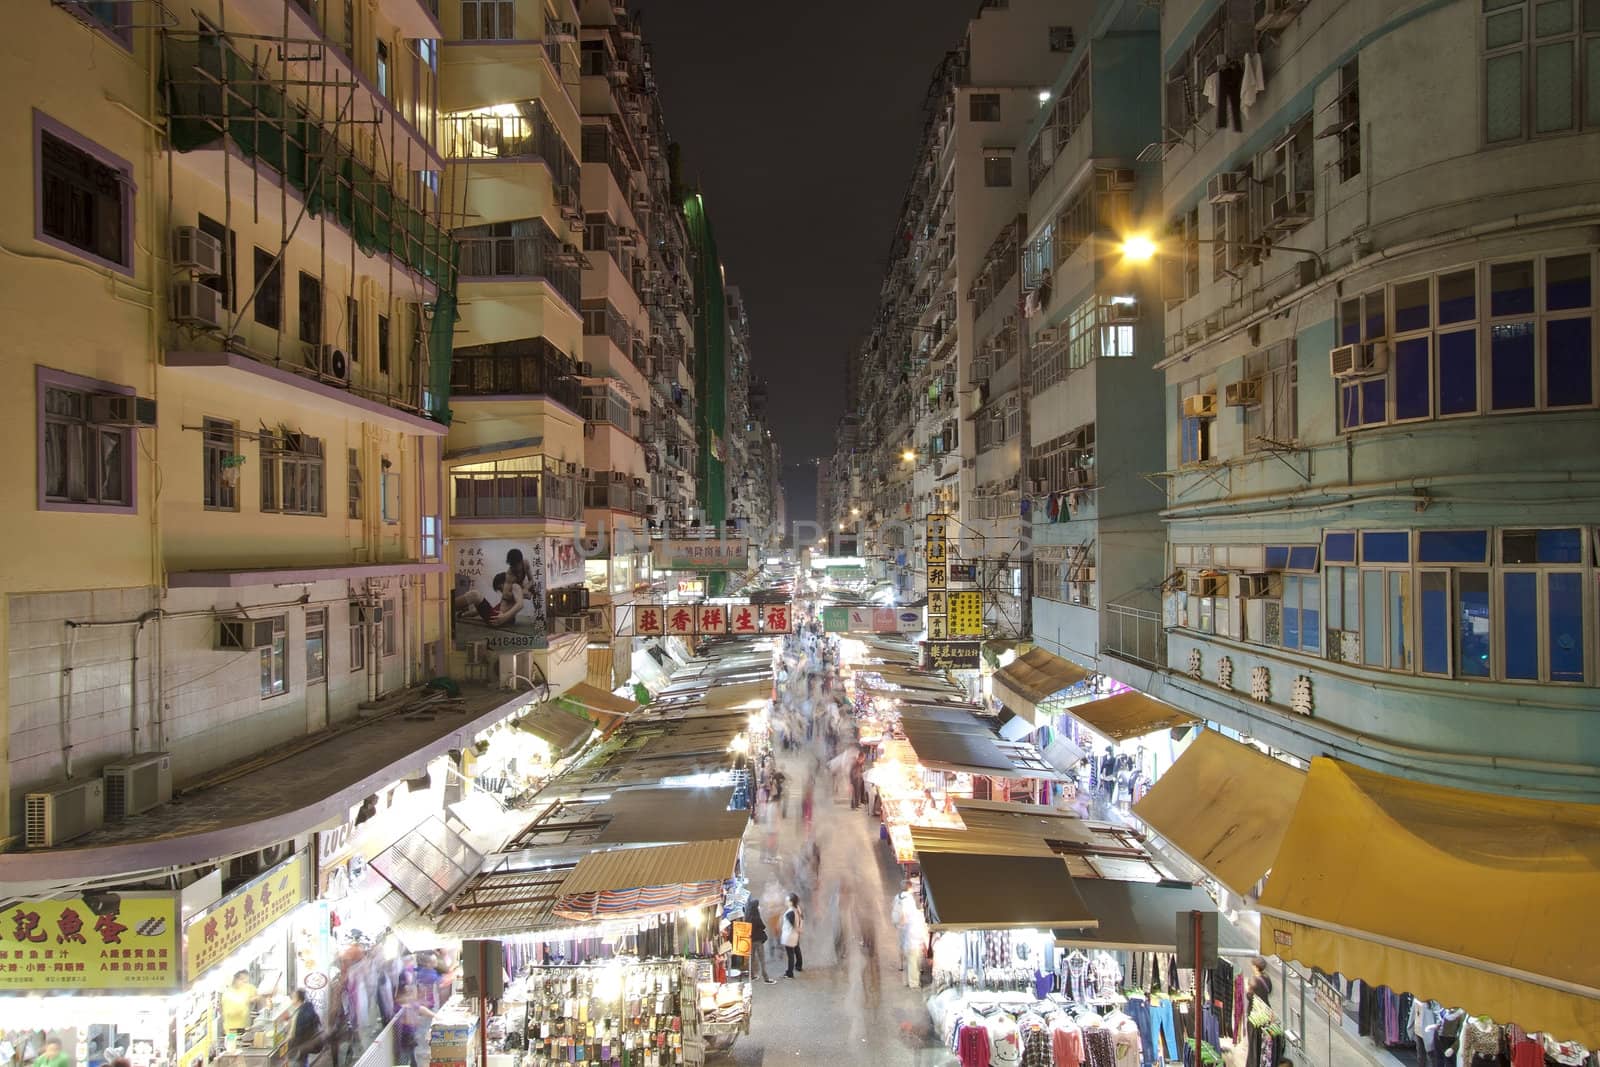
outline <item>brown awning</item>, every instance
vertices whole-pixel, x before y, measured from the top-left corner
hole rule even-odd
[[[558,756],[566,753],[590,737],[594,728],[594,724],[581,714],[562,707],[557,703],[549,703],[535,708],[516,722],[516,726],[546,741]]]
[[[1104,736],[1118,742],[1143,736],[1164,729],[1191,725],[1199,720],[1185,712],[1136,690],[1129,690],[1118,694],[1067,708],[1067,712]]]
[[[595,718],[601,729],[608,729],[617,722],[638,710],[640,705],[633,701],[615,695],[586,682],[579,682],[561,695],[560,701]]]
[[[586,680],[588,684],[603,691],[609,691],[614,685],[613,676],[614,651],[610,644],[592,645],[587,650],[587,667]]]
[[[583,857],[559,888],[563,896],[579,893],[720,881],[733,875],[739,851],[740,838],[592,852]]]
[[[934,930],[976,930],[1018,928],[1092,928],[1098,924],[1077,889],[1064,861],[1057,857],[948,853],[930,853],[918,856]]]
[[[994,674],[992,686],[994,697],[1016,714],[1036,723],[1038,717],[1037,706],[1058,692],[1089,677],[1092,672],[1036,646]]]
[[[1177,950],[1179,914],[1188,911],[1217,912],[1216,904],[1203,889],[1189,884],[1128,882],[1105,879],[1078,880],[1077,889],[1099,924],[1095,929],[1057,932],[1057,947],[1100,948],[1110,950],[1172,952]],[[1234,926],[1224,915],[1218,915],[1218,943],[1222,955],[1251,956],[1256,954],[1256,942]]]

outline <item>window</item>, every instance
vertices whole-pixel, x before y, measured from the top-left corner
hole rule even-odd
[[[355,0],[343,0],[343,48],[347,56],[351,54],[354,48],[356,39],[355,26]]]
[[[1081,245],[1092,237],[1094,230],[1094,207],[1093,188],[1091,182],[1085,182],[1067,202],[1057,216],[1054,225],[1054,262],[1056,266],[1063,264]]]
[[[1224,3],[1198,31],[1194,45],[1183,53],[1168,71],[1166,94],[1166,126],[1180,134],[1197,124],[1211,111],[1212,105],[1200,90],[1209,74],[1219,67],[1224,53],[1224,27],[1228,5]]]
[[[1245,407],[1246,451],[1259,451],[1293,443],[1297,437],[1297,363],[1295,342],[1291,340],[1273,346],[1268,350],[1247,356],[1244,363],[1245,380],[1257,382],[1259,402]]]
[[[1280,633],[1282,647],[1319,655],[1322,647],[1321,614],[1321,581],[1319,577],[1287,574],[1282,577],[1283,591]]]
[[[1053,52],[1071,52],[1075,47],[1075,34],[1072,26],[1050,26],[1048,32],[1049,50]]]
[[[1161,257],[1162,279],[1162,294],[1169,308],[1198,294],[1200,285],[1199,271],[1201,240],[1199,232],[1199,209],[1197,205],[1186,214],[1172,220],[1168,228],[1169,247],[1182,250],[1176,255],[1169,255]]]
[[[288,691],[287,677],[286,634],[285,616],[277,616],[272,619],[273,629],[273,642],[271,646],[260,650],[261,669],[260,694],[264,699],[282,695]]]
[[[103,31],[125,46],[131,47],[132,39],[132,0],[65,0],[59,5],[86,23]]]
[[[441,520],[439,516],[423,516],[421,522],[421,544],[422,558],[426,561],[436,560],[441,557],[442,531]]]
[[[1012,160],[1010,154],[986,154],[984,158],[984,174],[985,186],[989,188],[999,188],[1010,187],[1012,183]]]
[[[577,518],[580,510],[576,466],[541,455],[457,466],[451,470],[452,517],[463,518],[522,517]]]
[[[347,483],[348,487],[348,519],[358,520],[363,517],[363,484],[359,450],[351,447],[348,451]]]
[[[1484,0],[1484,137],[1490,144],[1572,131],[1583,125],[1600,125],[1600,11],[1591,0]]]
[[[396,601],[392,598],[383,600],[383,620],[381,626],[383,637],[383,657],[392,657],[398,653],[399,621],[396,612]]]
[[[322,342],[322,286],[318,278],[305,272],[300,272],[298,277],[299,287],[298,295],[299,331],[300,340],[309,345],[320,346]]]
[[[360,356],[360,315],[361,309],[359,301],[353,298],[347,298],[347,334],[348,354],[352,363],[359,362]]]
[[[1327,655],[1330,660],[1356,663],[1361,662],[1360,634],[1362,622],[1360,595],[1360,571],[1352,566],[1328,566],[1325,575],[1327,602],[1326,620],[1327,630]]]
[[[1341,67],[1339,77],[1339,95],[1330,107],[1333,112],[1332,122],[1319,136],[1333,136],[1337,138],[1339,177],[1341,182],[1350,180],[1361,173],[1361,120],[1359,102],[1358,59],[1353,58]]]
[[[237,423],[207,417],[202,419],[203,461],[203,505],[208,510],[238,511],[239,505],[237,486],[239,471],[238,461],[243,458],[237,454]]]
[[[1508,680],[1582,683],[1586,676],[1588,648],[1584,616],[1585,564],[1590,556],[1582,528],[1502,531],[1500,541],[1501,583],[1498,590],[1503,634],[1503,676]]]
[[[221,296],[222,306],[230,310],[236,310],[234,295],[234,278],[237,255],[237,234],[227,229],[221,222],[201,214],[198,218],[198,228],[203,232],[217,239],[222,250],[222,272],[216,276],[210,276],[200,279],[201,284],[211,288]]]
[[[261,438],[262,494],[262,511],[288,514],[324,515],[324,458],[322,441],[300,433],[282,431],[277,433],[264,433]]]
[[[389,73],[389,60],[390,56],[388,43],[380,39],[376,44],[376,56],[375,81],[377,90],[380,96],[388,98],[390,94]]]
[[[307,610],[305,615],[306,635],[306,678],[308,683],[325,680],[326,676],[326,646],[327,642],[326,631],[327,614],[325,609]]]
[[[401,475],[393,472],[384,472],[381,477],[381,514],[384,524],[398,524],[401,520]]]
[[[1387,330],[1386,317],[1386,292],[1380,289],[1344,300],[1339,303],[1337,324],[1340,345],[1358,345],[1370,348],[1385,339]],[[1371,377],[1341,381],[1339,387],[1341,428],[1345,430],[1385,423],[1388,419],[1388,380],[1384,374]]]
[[[999,122],[1001,118],[1001,98],[999,93],[973,93],[970,98],[969,107],[969,117],[972,122]]]
[[[358,603],[350,603],[349,610],[348,638],[350,653],[350,671],[355,672],[365,668],[367,656],[366,641],[366,625],[363,619],[363,608]]]
[[[257,323],[275,329],[282,328],[282,274],[281,265],[277,257],[258,247],[254,250],[254,269],[257,282],[254,303],[254,318]]]
[[[379,373],[387,375],[390,371],[390,322],[388,316],[379,315],[377,321],[377,353]]]
[[[132,265],[132,213],[134,189],[131,166],[35,112],[36,190],[37,236],[41,240],[131,275]]]
[[[1311,220],[1314,209],[1315,167],[1313,160],[1314,138],[1310,114],[1290,126],[1273,146],[1258,161],[1251,186],[1255,201],[1254,208],[1255,224],[1251,233],[1281,236],[1293,232]],[[1246,243],[1254,243],[1241,233],[1234,239]]]
[[[1190,415],[1185,412],[1185,402],[1190,398],[1211,390],[1201,390],[1199,378],[1180,385],[1178,400],[1178,422],[1180,437],[1179,462],[1183,465],[1208,462],[1214,458],[1214,431],[1215,419]]]
[[[38,368],[37,375],[38,405],[37,413],[42,482],[39,500],[40,510],[79,510],[84,508],[133,509],[133,431],[129,427],[103,425],[95,422],[95,398],[106,394],[131,395],[131,390],[68,374]]]

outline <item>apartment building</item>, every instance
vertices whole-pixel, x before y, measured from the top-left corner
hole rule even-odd
[[[442,160],[436,109],[440,27],[421,0],[309,10],[283,0],[204,0],[152,21],[128,5],[25,3],[11,13],[13,31],[31,43],[15,68],[9,118],[21,144],[8,172],[16,202],[34,205],[6,236],[13,358],[4,361],[19,394],[34,397],[32,420],[15,423],[14,516],[7,587],[5,837],[11,845],[57,846],[94,832],[72,860],[51,851],[4,861],[11,876],[125,873],[133,862],[180,863],[271,846],[324,817],[296,807],[270,828],[243,824],[207,842],[179,832],[143,858],[126,854],[110,821],[151,808],[152,827],[168,816],[170,793],[265,751],[344,730],[391,695],[444,670],[449,603],[441,471],[456,273],[438,196]],[[152,791],[106,790],[103,770],[151,770]],[[362,785],[358,775],[331,778],[303,800],[314,807]],[[426,761],[443,732],[422,730],[408,754]],[[498,696],[474,707],[473,718],[510,714]]]
[[[1164,604],[1168,700],[1290,752],[1323,752],[1399,775],[1526,794],[1595,801],[1597,649],[1595,463],[1600,180],[1600,15],[1591,4],[1278,3],[1261,19],[1236,17],[1233,5],[1193,1],[1163,7],[1164,191],[1168,310],[1166,316],[1167,530],[1174,581]],[[1211,71],[1258,56],[1265,83],[1236,117],[1202,90]]]

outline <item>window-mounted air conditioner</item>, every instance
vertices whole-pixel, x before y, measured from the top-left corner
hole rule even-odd
[[[1184,398],[1183,407],[1185,418],[1216,418],[1216,395],[1214,391],[1195,394]]]
[[[1249,174],[1244,171],[1224,171],[1211,176],[1207,182],[1207,201],[1212,204],[1222,204],[1231,203],[1245,199],[1249,191]]]
[[[1389,343],[1383,339],[1362,344],[1341,345],[1330,350],[1330,372],[1335,379],[1344,379],[1360,377],[1382,373],[1388,369]]]
[[[344,351],[331,344],[308,345],[307,361],[320,377],[339,384],[348,384],[350,379],[351,361]]]
[[[1190,597],[1214,597],[1226,595],[1226,578],[1222,576],[1195,576],[1189,578],[1187,582],[1187,592]]]
[[[1235,576],[1235,584],[1239,596],[1248,599],[1269,598],[1281,595],[1281,586],[1276,575],[1268,573],[1247,573]]]
[[[214,639],[214,649],[220,651],[251,651],[271,647],[274,640],[274,625],[272,620],[262,620],[240,617],[218,618]]]
[[[91,422],[104,426],[154,426],[156,422],[156,402],[152,399],[135,397],[131,395],[101,394],[89,397],[89,414]]]
[[[172,293],[172,314],[175,321],[185,324],[216,328],[223,324],[222,297],[218,292],[196,281],[175,283]]]
[[[223,274],[222,251],[221,241],[196,227],[180,226],[173,230],[173,268],[191,271],[200,276],[215,277]]]
[[[1262,383],[1259,378],[1250,378],[1227,384],[1224,391],[1225,406],[1236,407],[1249,407],[1261,404],[1261,389]]]

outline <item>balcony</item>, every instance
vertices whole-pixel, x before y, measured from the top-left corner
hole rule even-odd
[[[522,519],[570,521],[579,518],[578,476],[575,466],[543,455],[457,466],[451,470],[451,520],[458,521]]]
[[[634,479],[617,480],[628,477],[612,471],[612,480],[590,482],[585,489],[585,508],[614,510],[640,516],[645,514],[648,503],[648,495],[644,487],[633,485]]]
[[[580,405],[581,388],[575,363],[545,338],[538,337],[460,348],[455,351],[452,363],[451,396],[464,398],[479,397],[509,398],[545,396],[576,412]]]
[[[578,204],[581,169],[542,102],[533,100],[470,112],[447,115],[441,118],[441,148],[445,157],[451,160],[489,160],[542,162],[549,168],[559,201],[564,205]]]
[[[459,229],[456,233],[460,246],[460,278],[474,280],[495,280],[518,279],[545,281],[562,297],[575,313],[581,306],[581,255],[559,239],[540,218]]]

